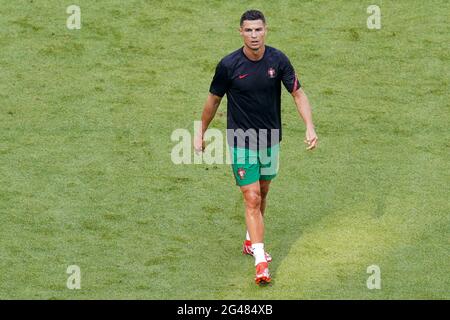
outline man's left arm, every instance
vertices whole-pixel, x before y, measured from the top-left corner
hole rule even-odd
[[[305,124],[306,128],[306,132],[305,136],[306,138],[304,141],[308,146],[307,150],[311,150],[315,148],[318,143],[318,138],[314,126],[312,118],[312,112],[310,104],[307,97],[302,88],[300,88],[291,93],[294,99],[297,109]]]

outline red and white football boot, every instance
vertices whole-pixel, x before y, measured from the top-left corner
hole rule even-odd
[[[259,285],[262,285],[267,284],[271,282],[271,275],[270,275],[267,262],[260,262],[260,263],[256,265],[256,270],[255,283]]]

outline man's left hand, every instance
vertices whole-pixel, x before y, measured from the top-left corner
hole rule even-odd
[[[308,145],[307,150],[311,150],[315,148],[317,146],[318,142],[318,138],[314,128],[312,127],[308,127],[305,135],[306,139],[304,140],[305,144],[307,144]]]

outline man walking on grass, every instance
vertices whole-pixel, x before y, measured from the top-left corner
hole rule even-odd
[[[239,31],[244,43],[243,47],[224,57],[217,66],[202,115],[202,126],[196,136],[194,146],[197,153],[205,150],[203,137],[219,106],[223,96],[227,94],[228,103],[227,110],[227,137],[232,157],[232,167],[236,183],[240,187],[245,203],[247,232],[243,247],[243,253],[254,256],[256,269],[255,283],[264,285],[272,280],[267,264],[273,259],[264,249],[264,214],[266,206],[266,200],[270,184],[278,173],[279,145],[282,138],[280,102],[281,98],[281,82],[292,95],[298,110],[306,125],[306,142],[309,151],[316,147],[318,140],[312,120],[311,107],[288,58],[280,51],[264,44],[267,28],[263,13],[257,10],[248,10],[241,16]]]

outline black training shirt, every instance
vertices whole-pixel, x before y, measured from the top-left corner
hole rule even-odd
[[[267,129],[268,139],[268,146],[273,145],[281,141],[281,81],[290,94],[300,87],[295,71],[286,55],[279,50],[266,45],[263,57],[257,61],[253,61],[247,58],[241,48],[224,57],[217,66],[210,88],[210,93],[222,97],[227,93],[227,129],[241,129],[245,131],[253,128],[259,135],[259,140],[264,132],[258,129]],[[271,143],[270,129],[279,129],[279,136]],[[228,135],[229,143],[237,140]]]

